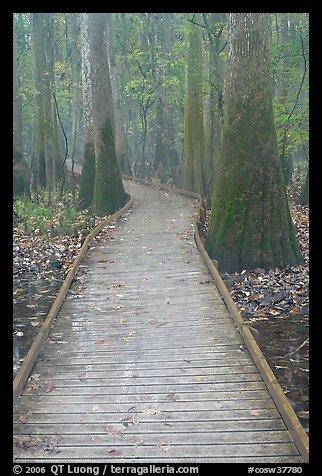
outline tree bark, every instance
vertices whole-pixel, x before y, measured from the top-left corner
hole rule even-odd
[[[285,184],[289,185],[292,179],[293,167],[293,162],[291,154],[288,150],[289,142],[287,137],[289,128],[288,119],[284,127],[283,138],[280,147],[280,157]],[[288,76],[289,62],[288,58],[282,55],[281,62],[282,72],[280,76],[277,90],[279,102],[284,105],[286,111],[289,107],[289,101],[288,97],[289,93],[289,85]],[[281,47],[281,51],[283,51],[283,47],[287,42],[289,38],[289,32],[288,25],[289,19],[287,13],[280,13],[280,19],[279,40]]]
[[[127,139],[125,129],[125,122],[124,107],[123,105],[119,87],[118,70],[114,55],[113,29],[112,13],[107,14],[108,30],[107,28],[108,36],[108,50],[109,66],[113,96],[113,100],[115,119],[115,147],[118,160],[121,171],[129,175],[132,175],[132,171],[129,163],[128,154]]]
[[[268,14],[254,13],[229,14],[230,41],[226,89],[225,94],[225,121],[222,142],[222,151],[215,179],[209,230],[206,240],[206,247],[211,257],[217,259],[221,270],[230,272],[259,267],[266,268],[296,265],[303,262],[296,237],[296,232],[290,215],[280,160],[278,155],[272,101],[268,51],[268,43],[269,29]]]
[[[51,37],[51,14],[39,13],[32,13],[32,41],[34,76],[35,98],[35,141],[33,161],[33,184],[35,188],[42,187],[51,188],[62,176],[62,163],[59,158],[57,124],[56,112],[53,101],[52,89],[53,85],[53,67]]]
[[[121,177],[115,149],[115,126],[111,85],[108,62],[107,51],[106,15],[92,12],[89,16],[89,31],[91,51],[90,57],[91,69],[91,81],[95,156],[95,179],[93,201],[92,205],[95,211],[99,215],[111,214],[126,204],[126,196]]]
[[[16,40],[15,19],[13,19],[13,94],[13,195],[16,196],[25,195],[30,196],[29,182],[30,180],[30,172],[23,154],[22,129],[22,123],[21,102],[19,94],[18,71],[17,63]]]
[[[182,169],[181,184],[182,188],[196,192],[204,196],[206,190],[205,183],[207,172],[204,167],[205,163],[205,154],[206,150],[204,137],[203,114],[203,96],[202,73],[202,33],[200,27],[193,24],[189,26],[188,34],[187,57],[187,81],[185,101],[184,120],[184,148]]]
[[[301,193],[299,199],[299,203],[302,205],[309,205],[309,168],[308,168],[304,183],[302,187]]]
[[[90,47],[88,25],[88,14],[82,13],[80,16],[82,45],[81,49],[82,63],[83,102],[84,135],[83,166],[80,180],[79,197],[79,208],[84,209],[90,207],[93,199],[94,186],[95,180],[95,151],[93,129],[92,104],[91,81],[90,52]]]

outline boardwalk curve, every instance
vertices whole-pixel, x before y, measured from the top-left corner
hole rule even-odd
[[[193,216],[196,200],[126,181],[126,189],[133,196],[134,205],[116,224],[114,238],[91,247],[84,259],[79,277],[68,294],[25,388],[15,407],[14,418],[14,457],[17,462],[187,462],[240,462],[299,463],[303,460],[264,382],[230,316],[228,310],[193,241]]]

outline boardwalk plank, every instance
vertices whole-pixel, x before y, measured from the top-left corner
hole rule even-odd
[[[238,462],[299,463],[302,459],[279,413],[232,320],[220,294],[214,285],[193,241],[192,229],[195,200],[167,193],[129,182],[127,186],[136,204],[116,226],[113,238],[92,244],[41,353],[14,413],[14,456],[16,461],[49,462]]]
[[[45,435],[54,434],[70,434],[75,435],[84,434],[101,434],[114,433],[118,434],[126,429],[127,434],[145,434],[156,433],[160,434],[167,433],[172,429],[175,429],[175,433],[200,433],[223,432],[231,432],[240,431],[246,433],[246,437],[252,432],[256,431],[267,432],[281,431],[286,429],[284,424],[279,417],[276,418],[251,420],[227,420],[205,421],[201,426],[199,422],[192,421],[190,422],[176,421],[175,425],[168,422],[154,422],[156,421],[145,422],[141,421],[139,426],[132,425],[124,426],[124,422],[112,423],[101,422],[93,423],[50,423],[46,422],[20,423],[14,423],[14,428],[16,433],[22,435],[33,435],[41,434]]]

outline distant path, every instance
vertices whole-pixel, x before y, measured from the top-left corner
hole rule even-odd
[[[163,192],[147,186],[125,181],[126,188],[134,199],[134,207],[116,223],[115,238],[93,245],[83,263],[82,272],[69,293],[14,414],[15,461],[36,462],[178,462],[182,463],[205,462],[243,462],[298,463],[302,460],[252,360],[241,339],[194,243],[192,221],[195,203],[192,199]]]

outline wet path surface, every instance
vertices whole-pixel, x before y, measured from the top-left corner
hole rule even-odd
[[[14,378],[21,364],[46,317],[60,287],[64,278],[47,277],[39,276],[33,273],[26,273],[22,276],[17,275],[13,277],[13,376]]]
[[[129,184],[127,189],[134,196],[135,206],[117,224],[114,240],[92,247],[83,263],[83,275],[67,298],[15,411],[15,457],[16,461],[185,462],[300,462],[301,458],[265,386],[240,338],[217,289],[210,281],[208,272],[194,244],[192,225],[194,201],[135,184]]]

